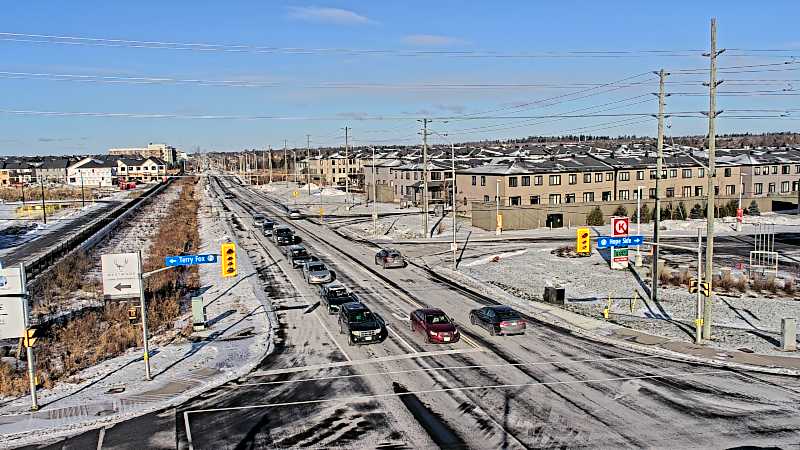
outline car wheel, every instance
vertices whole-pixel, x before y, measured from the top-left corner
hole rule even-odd
[[[470,322],[472,325],[476,325],[476,321],[474,315],[470,314]]]
[[[339,334],[344,334],[343,327],[341,323],[339,325]]]
[[[348,345],[350,346],[354,346],[355,344],[352,336],[351,334],[348,338]]]
[[[433,342],[430,336],[431,335],[426,335],[426,339],[427,343],[432,344]]]
[[[382,264],[382,267],[385,271],[386,267],[386,263],[385,262]]]
[[[494,325],[491,325],[489,332],[491,336],[496,336],[497,334],[496,327],[495,329]]]

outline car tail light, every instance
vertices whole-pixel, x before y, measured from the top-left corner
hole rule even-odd
[[[501,321],[499,325],[502,327],[509,326],[510,326],[514,323],[506,321]]]

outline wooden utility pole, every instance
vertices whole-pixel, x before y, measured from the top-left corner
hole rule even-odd
[[[345,133],[345,188],[346,192],[345,203],[349,203],[349,141],[348,143],[349,137],[349,127],[346,126],[344,129]]]
[[[665,94],[665,78],[667,74],[662,68],[658,73],[659,77],[658,110],[657,160],[656,165],[655,204],[655,218],[653,232],[653,240],[654,244],[653,249],[651,295],[653,302],[657,302],[659,275],[659,233],[661,209],[661,200],[660,181],[662,178],[663,164],[664,124]]]
[[[284,143],[284,173],[284,182],[285,180],[287,187],[288,185],[288,174],[289,176],[288,167],[287,146],[287,141],[285,138]]]
[[[715,144],[716,132],[715,128],[716,108],[716,88],[721,83],[716,80],[717,64],[717,56],[725,50],[717,51],[716,42],[716,18],[711,18],[711,52],[703,56],[710,56],[709,103],[708,118],[709,122],[708,141],[708,167],[707,174],[708,182],[707,205],[707,224],[705,280],[708,284],[709,293],[713,293],[713,254],[715,211]],[[703,314],[703,338],[707,340],[711,338],[712,310],[712,294],[705,298]]]
[[[422,222],[423,230],[423,237],[428,238],[428,222],[429,218],[428,209],[428,146],[427,141],[428,131],[427,126],[430,120],[426,119],[422,119],[423,125],[423,130],[422,134],[423,138],[423,169],[422,173],[423,189],[423,218]]]
[[[270,185],[273,181],[273,171],[272,150],[270,145],[268,149],[269,157],[268,161],[269,175],[269,183]]]
[[[307,175],[306,179],[308,188],[309,202],[310,200],[311,193],[311,189],[310,158],[310,134],[307,134],[307,150],[306,169]]]

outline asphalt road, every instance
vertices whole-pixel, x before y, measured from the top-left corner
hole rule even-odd
[[[125,422],[102,432],[90,432],[43,448],[95,448],[102,435],[102,448],[189,448],[203,448],[347,447],[352,448],[501,448],[582,447],[717,448],[740,446],[791,446],[800,443],[800,391],[794,378],[740,373],[641,355],[588,341],[532,321],[525,336],[491,336],[469,323],[468,311],[490,301],[442,281],[417,266],[383,271],[372,266],[374,248],[347,240],[330,229],[307,221],[288,222],[302,238],[304,244],[336,272],[338,279],[355,290],[361,299],[389,322],[390,336],[383,344],[350,347],[338,333],[334,319],[319,308],[309,309],[317,299],[313,289],[289,266],[274,245],[256,233],[248,215],[257,209],[281,220],[284,212],[266,197],[232,185],[236,198],[225,202],[239,218],[239,240],[257,267],[282,324],[275,352],[250,376],[175,408]],[[466,339],[454,345],[432,345],[410,332],[406,316],[419,306],[439,306],[458,322]]]

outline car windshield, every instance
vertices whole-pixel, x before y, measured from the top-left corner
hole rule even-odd
[[[336,288],[338,289],[333,289],[329,290],[329,296],[334,297],[344,297],[348,294],[346,289],[344,288]]]
[[[514,311],[509,310],[507,311],[496,311],[496,314],[499,319],[504,320],[513,320],[518,319],[521,317]]]
[[[363,311],[358,311],[354,312],[349,315],[349,322],[361,323],[371,321],[373,320],[373,316],[371,312],[366,310],[361,310]]]
[[[308,270],[313,272],[314,271],[322,271],[326,270],[325,266],[320,264],[314,264],[308,266]]]
[[[437,314],[430,314],[426,316],[426,319],[427,323],[432,324],[442,324],[449,323],[449,319],[446,315],[439,313],[435,313]]]
[[[296,249],[292,250],[292,256],[297,257],[302,257],[307,256],[307,251],[304,249]]]
[[[278,236],[288,236],[292,233],[290,229],[284,228],[280,228],[276,230],[277,237]]]
[[[264,216],[259,215],[255,215],[254,218],[256,220],[262,221],[264,220]]]

